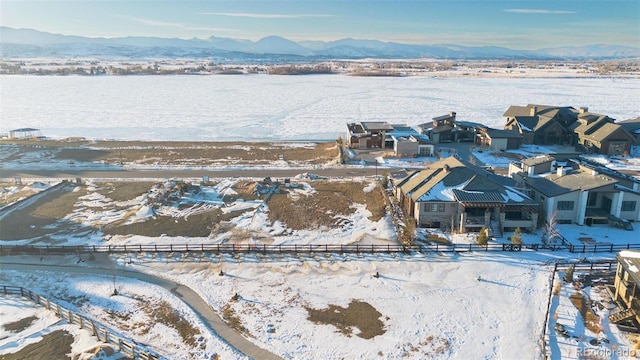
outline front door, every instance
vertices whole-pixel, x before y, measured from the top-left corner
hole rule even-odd
[[[603,196],[602,199],[602,209],[606,211],[608,213],[610,213],[611,209],[612,200],[608,197],[607,196]]]

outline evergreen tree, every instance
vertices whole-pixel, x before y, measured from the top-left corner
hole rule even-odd
[[[487,246],[489,241],[488,230],[486,227],[482,227],[476,239],[478,245],[483,246]]]
[[[518,245],[522,245],[522,238],[521,229],[518,227],[517,227],[514,232],[514,233],[510,238],[512,244]]]

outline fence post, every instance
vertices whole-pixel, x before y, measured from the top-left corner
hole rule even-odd
[[[93,320],[91,320],[91,327],[92,335],[94,336],[98,336],[98,333],[97,333],[95,324]],[[99,341],[99,336],[98,339]]]

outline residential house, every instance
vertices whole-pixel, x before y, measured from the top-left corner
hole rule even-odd
[[[512,176],[516,181],[529,190],[529,195],[540,203],[548,221],[554,213],[557,223],[575,223],[579,225],[606,224],[613,219],[622,219],[630,221],[640,221],[640,193],[638,189],[638,180],[609,169],[603,170],[593,166],[583,164],[579,161],[572,161],[570,167],[558,167],[553,173],[547,174],[531,175],[525,172],[513,173]]]
[[[572,107],[562,107],[530,104],[526,106],[511,106],[503,115],[506,119],[505,130],[510,130],[523,136],[522,144],[552,145],[569,144],[579,145],[585,152],[597,152],[609,155],[616,155],[628,153],[633,143],[638,141],[631,132],[620,125],[613,122],[616,121],[608,116],[589,112],[587,107],[582,107],[576,110]],[[629,123],[628,128],[638,129]]]
[[[477,135],[477,144],[493,150],[500,150],[519,149],[522,143],[523,136],[516,132],[508,130],[500,130],[485,127],[480,129]]]
[[[418,226],[423,227],[450,229],[455,232],[479,231],[483,227],[490,228],[495,235],[500,236],[503,231],[513,230],[518,227],[526,231],[535,231],[538,215],[538,204],[526,195],[515,188],[516,184],[512,179],[497,175],[452,156],[431,164],[426,169],[409,172],[405,178],[393,180],[395,194],[407,214],[415,219]]]
[[[486,127],[484,125],[477,123],[465,121],[456,121],[456,112],[451,112],[448,114],[432,118],[432,122],[418,125],[418,132],[427,135],[433,143],[470,142],[475,142],[478,129]]]
[[[621,126],[631,134],[635,137],[635,142],[639,144],[640,144],[640,117],[635,118],[617,122],[615,123]]]
[[[575,134],[575,143],[583,147],[584,152],[596,152],[607,155],[620,155],[630,153],[631,145],[635,142],[636,138],[622,126],[614,123],[615,120],[605,115],[597,114],[588,112],[585,108],[581,108],[578,114],[577,121],[570,127]]]
[[[513,174],[522,173],[526,174],[526,176],[532,176],[551,172],[556,169],[554,166],[556,162],[555,158],[549,155],[540,155],[538,156],[524,159],[518,162],[510,162],[508,170],[508,174],[511,178]]]
[[[566,143],[570,143],[571,139],[571,133],[568,127],[576,120],[575,109],[568,107],[557,107],[542,105],[536,105],[530,104],[524,107],[520,106],[510,106],[503,115],[506,119],[505,130],[510,130],[521,135],[523,144],[553,145]]]
[[[640,251],[625,250],[620,252],[616,256],[617,264],[612,297],[615,302],[622,307],[622,309],[609,315],[609,323],[616,324],[625,331],[637,333],[639,329],[640,317],[640,271]]]
[[[435,150],[435,146],[426,136],[419,134],[405,136],[391,135],[393,142],[394,155],[404,157],[427,156],[434,156]]]
[[[353,148],[362,149],[381,148],[385,147],[386,132],[393,131],[394,127],[387,122],[361,122],[359,123],[348,123],[347,126],[348,130],[347,135],[347,145]]]

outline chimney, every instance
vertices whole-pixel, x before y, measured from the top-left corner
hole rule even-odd
[[[578,112],[580,113],[578,114],[583,114],[588,112],[588,107],[580,107]]]
[[[530,109],[530,116],[535,116],[537,112],[537,106],[532,106]]]
[[[445,172],[449,172],[450,170],[450,166],[447,164],[445,164],[444,167]]]
[[[592,169],[591,171],[591,175],[594,176],[598,175],[598,172],[597,171]]]
[[[566,171],[564,167],[563,166],[559,166],[558,168],[557,166],[556,172],[557,176],[561,177],[565,175],[566,175]]]
[[[456,112],[452,111],[450,113],[449,111],[449,115],[454,121],[456,117]]]

